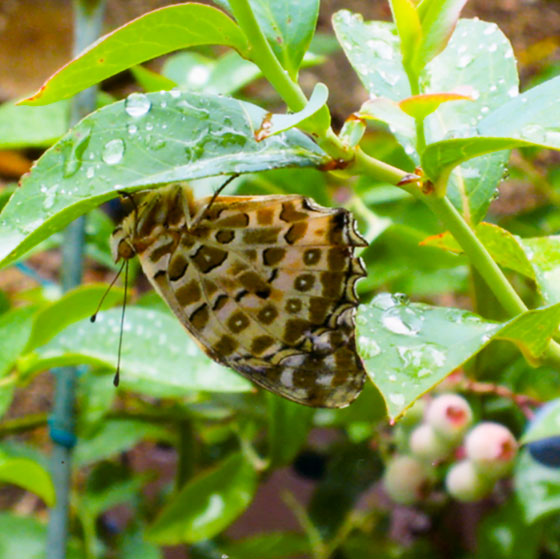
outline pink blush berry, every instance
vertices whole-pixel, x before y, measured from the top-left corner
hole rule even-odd
[[[487,475],[491,475],[496,478],[504,476],[509,470],[517,453],[518,445],[512,433],[504,426],[500,424],[491,422],[482,422],[470,431],[465,440],[465,447],[467,456],[480,471],[484,471]]]
[[[460,396],[455,394],[444,394],[434,399],[429,406],[426,415],[426,422],[442,437],[451,441],[458,441],[462,436],[472,421],[472,412],[470,406],[466,400]]]

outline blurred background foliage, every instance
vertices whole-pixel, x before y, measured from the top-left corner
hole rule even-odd
[[[506,481],[486,501],[461,505],[440,491],[418,508],[393,504],[380,486],[384,460],[405,441],[417,419],[406,418],[395,428],[388,427],[379,393],[369,385],[354,405],[344,410],[309,410],[252,389],[232,376],[228,393],[192,392],[173,371],[172,325],[145,359],[160,359],[169,376],[162,378],[145,371],[123,381],[123,389],[114,391],[110,361],[97,355],[81,369],[69,557],[169,558],[371,558],[476,557],[482,559],[560,557],[559,478],[549,479],[552,497],[528,524],[510,499],[511,485]],[[35,310],[59,298],[60,235],[53,235],[16,266],[0,271],[0,408],[2,412],[0,455],[0,520],[0,557],[43,557],[47,508],[54,499],[44,460],[50,444],[46,425],[53,398],[48,351],[18,363],[18,377],[12,370],[13,361],[23,352]],[[397,189],[356,181],[355,196],[347,184],[317,171],[298,168],[245,176],[237,184],[238,194],[290,193],[296,190],[324,205],[349,204],[374,241],[363,255],[370,275],[358,285],[364,302],[379,291],[406,292],[413,300],[477,310],[489,318],[502,319],[497,303],[463,258],[418,243],[441,229],[427,209]],[[62,135],[68,126],[67,102],[48,106],[39,117],[11,103],[35,89],[71,56],[71,1],[4,0],[0,6],[0,157],[0,207],[6,201],[19,178],[46,147]],[[109,79],[98,97],[99,106],[137,90],[154,91],[176,84],[189,89],[227,93],[274,111],[281,108],[280,100],[249,63],[218,48],[202,48],[170,55]],[[486,219],[522,236],[556,235],[560,228],[560,159],[549,151],[516,150]],[[524,89],[560,73],[560,5],[556,0],[469,2],[461,15],[496,22],[513,43]],[[334,40],[329,17],[342,7],[362,13],[365,19],[391,19],[388,5],[350,0],[322,0],[318,31],[300,76],[307,94],[318,80],[328,84],[335,130],[368,97]],[[466,366],[466,373],[476,371],[476,378],[543,401],[560,396],[558,373],[544,367],[533,374],[514,348],[496,341]],[[113,203],[87,215],[85,284],[109,280],[114,268],[107,245],[111,231],[125,210]],[[520,436],[527,419],[509,396],[473,394],[463,376],[446,389],[465,391],[477,419],[498,420]],[[152,323],[138,323],[130,310],[124,335],[130,345],[143,338],[157,320],[173,321],[136,267],[133,271],[133,304],[154,310]],[[50,338],[77,319],[86,319],[99,299],[100,286],[62,300],[61,313],[43,317],[39,334]],[[412,171],[411,161],[383,126],[369,126],[363,148],[377,158]],[[169,1],[109,1],[105,26],[109,30]],[[511,274],[515,287],[527,298],[533,293],[528,279]],[[206,193],[221,181],[202,180],[193,185],[197,193]],[[107,355],[116,351],[117,335],[111,328],[106,335]],[[80,339],[79,327],[66,330],[70,346]],[[364,222],[360,203],[372,210]],[[209,363],[207,386],[215,382]],[[271,460],[263,474],[263,468],[262,455]],[[192,502],[207,503],[201,508],[188,506]],[[214,377],[227,382],[219,369]],[[113,303],[123,294],[115,290]],[[28,473],[14,478],[15,470]]]

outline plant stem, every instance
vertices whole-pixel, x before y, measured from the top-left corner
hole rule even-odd
[[[439,218],[461,246],[469,258],[472,264],[478,271],[509,315],[513,316],[527,311],[527,307],[511,285],[499,267],[490,255],[484,246],[447,197],[425,196],[424,201]]]
[[[72,448],[75,442],[74,423],[75,391],[75,369],[71,367],[63,367],[53,372],[56,378],[55,397],[52,415],[50,419],[51,437],[54,443],[51,458],[51,470],[56,493],[56,505],[51,509],[49,519],[46,556],[50,559],[65,559],[68,534],[69,499],[71,482],[71,460]],[[100,35],[105,5],[105,0],[74,0],[74,44],[73,51],[75,56]],[[82,217],[70,225],[66,231],[63,249],[62,287],[65,292],[81,283],[84,239],[84,218]],[[73,100],[71,118],[73,124],[95,108],[96,89],[90,89],[81,93]]]
[[[179,491],[186,482],[193,476],[195,468],[196,447],[197,447],[195,432],[191,418],[181,420],[177,423],[178,435],[178,441],[177,445],[178,459],[177,469],[175,478],[176,480],[176,490]]]
[[[288,106],[292,112],[296,112],[301,110],[305,107],[307,100],[299,85],[290,78],[274,54],[255,17],[248,0],[229,0],[232,10],[239,25],[249,40],[251,60],[257,64],[267,79],[273,86]]]

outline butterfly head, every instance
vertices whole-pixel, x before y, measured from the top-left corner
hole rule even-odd
[[[127,260],[132,258],[137,254],[133,244],[130,232],[124,227],[125,223],[123,223],[114,230],[111,239],[111,251],[114,261],[117,262],[121,259]]]

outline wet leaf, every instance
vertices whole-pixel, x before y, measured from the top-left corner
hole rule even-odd
[[[174,316],[166,312],[138,307],[128,307],[125,318],[121,359],[121,384],[123,388],[160,397],[177,397],[190,394],[194,391],[225,392],[236,392],[252,390],[250,383],[238,375],[214,362],[201,351]],[[115,370],[117,361],[117,352],[121,310],[115,309],[98,314],[97,322],[93,324],[88,319],[72,324],[47,343],[20,360],[19,369],[26,374],[56,366],[87,363]]]
[[[374,21],[364,22],[362,16],[342,9],[334,14],[332,22],[338,40],[343,48],[346,55],[363,84],[372,97],[382,97],[393,100],[398,101],[411,95],[409,84],[403,67],[399,41],[394,24],[380,21]]]
[[[558,102],[557,92],[560,85],[560,76],[537,86],[510,100],[490,113],[478,123],[475,134],[465,138],[445,140],[431,144],[424,153],[422,159],[423,167],[428,176],[434,179],[446,169],[473,158],[491,152],[518,147],[535,146],[560,150],[560,108]]]
[[[223,97],[173,91],[154,94],[133,94],[125,100],[103,108],[85,118],[69,133],[42,156],[0,213],[0,260],[5,265],[15,260],[42,240],[64,227],[72,220],[117,195],[117,190],[133,191],[171,182],[237,172],[242,173],[291,166],[318,166],[327,161],[327,156],[301,132],[293,130],[256,142],[253,134],[261,125],[266,112],[254,105]]]
[[[124,300],[124,289],[113,287],[106,295],[108,284],[91,284],[78,287],[66,293],[58,300],[43,308],[35,315],[32,330],[26,347],[27,351],[46,343],[56,335],[70,325],[82,319],[91,317],[96,310],[102,298],[106,294],[101,309],[105,310]]]
[[[215,468],[200,474],[187,483],[171,500],[164,508],[155,521],[147,530],[146,537],[149,541],[162,545],[172,545],[186,542],[193,543],[213,537],[227,527],[251,502],[256,488],[257,476],[255,470],[242,454],[237,453],[230,456]]]
[[[396,419],[417,399],[483,348],[493,339],[504,339],[515,343],[528,359],[534,360],[544,352],[560,321],[560,304],[526,312],[505,323],[490,322],[472,313],[459,309],[435,307],[418,303],[408,303],[404,297],[380,294],[368,305],[360,305],[356,320],[358,346],[369,376],[381,392],[385,400],[390,418]]]

